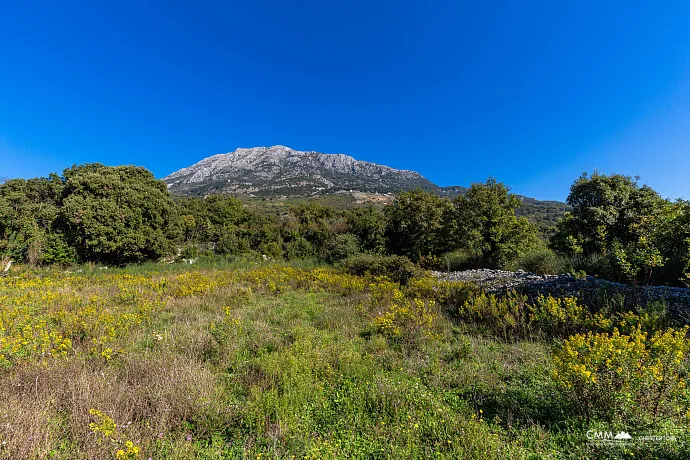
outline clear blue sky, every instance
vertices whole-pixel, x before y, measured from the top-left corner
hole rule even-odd
[[[324,1],[36,1],[0,1],[0,177],[33,177],[85,162],[143,165],[160,177],[208,156],[242,147],[281,144],[298,149],[351,154],[354,158],[415,170],[441,185],[463,185],[492,176],[509,184],[515,192],[544,199],[564,199],[573,180],[583,171],[619,172],[639,176],[666,197],[690,197],[690,1],[473,2],[421,0],[328,2]]]

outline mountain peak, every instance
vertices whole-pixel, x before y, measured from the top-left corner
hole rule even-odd
[[[385,193],[402,191],[418,188],[433,190],[439,188],[415,171],[400,170],[370,162],[360,161],[344,154],[326,154],[313,151],[299,151],[280,144],[269,147],[239,148],[232,152],[211,156],[189,167],[176,171],[163,179],[173,192],[192,194],[222,193],[264,195],[308,195],[346,191],[359,191]]]

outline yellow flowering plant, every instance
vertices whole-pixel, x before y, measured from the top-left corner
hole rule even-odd
[[[127,439],[123,439],[123,434],[118,431],[118,426],[112,418],[100,410],[92,408],[88,411],[97,421],[89,423],[89,428],[97,437],[97,442],[100,443],[106,441],[117,447],[124,442],[124,448],[118,448],[115,452],[115,458],[119,460],[134,460],[140,458],[141,449],[132,441]]]
[[[598,333],[576,334],[567,339],[557,351],[553,359],[554,368],[553,375],[561,390],[574,402],[576,410],[587,419],[597,418],[642,424],[653,422],[662,418],[683,418],[689,409],[690,395],[686,387],[688,357],[690,342],[687,337],[688,326],[680,330],[669,329],[649,334],[637,326],[627,336],[614,329],[612,333]]]

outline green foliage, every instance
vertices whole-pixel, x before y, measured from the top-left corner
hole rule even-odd
[[[121,264],[160,258],[171,250],[171,243],[179,234],[180,230],[177,209],[171,199],[163,182],[156,180],[150,172],[142,168],[130,166],[109,167],[98,164],[89,164],[70,168],[64,171],[65,183],[61,198],[60,218],[68,240],[83,260],[100,261],[111,264]]]
[[[539,296],[534,302],[530,302],[526,296],[514,291],[508,291],[506,295],[500,297],[493,294],[480,293],[471,297],[458,309],[457,313],[460,319],[475,326],[480,330],[510,340],[532,336],[557,337],[562,337],[575,332],[584,330],[595,325],[601,317],[591,315],[587,308],[579,304],[576,298],[571,297],[559,298]]]
[[[662,224],[657,235],[655,235],[655,243],[660,249],[666,261],[665,265],[656,270],[657,280],[664,280],[668,282],[681,282],[690,287],[690,202],[682,200],[678,201],[666,207],[662,216]]]
[[[211,195],[204,199],[205,214],[211,224],[217,227],[236,225],[243,220],[245,213],[241,202],[237,198],[219,195]]]
[[[452,315],[471,298],[479,293],[479,288],[475,285],[471,283],[440,280],[432,276],[415,276],[408,281],[405,287],[405,294],[410,298],[432,299],[448,313]]]
[[[53,233],[46,235],[45,242],[41,256],[41,263],[46,265],[55,264],[64,266],[76,263],[78,260],[77,252],[66,240],[63,234],[59,233]]]
[[[354,234],[359,240],[362,250],[367,252],[379,254],[384,253],[386,249],[386,227],[387,225],[385,213],[377,209],[370,205],[366,207],[353,210],[346,214],[348,232]]]
[[[390,280],[404,285],[417,274],[417,270],[412,262],[404,256],[384,256],[368,254],[359,254],[344,261],[343,266],[347,272],[354,275],[378,277],[383,276],[388,277]]]
[[[259,247],[259,251],[263,254],[273,259],[282,259],[283,253],[281,246],[277,242],[273,241],[269,241],[264,243]]]
[[[11,257],[16,260],[24,260],[32,264],[48,263],[44,260],[43,252],[51,235],[61,233],[56,220],[58,213],[60,196],[63,185],[62,180],[54,174],[47,178],[25,180],[21,179],[9,180],[0,186],[0,254]]]
[[[241,237],[239,231],[230,227],[224,227],[219,230],[220,235],[216,247],[216,253],[226,255],[233,255],[245,253],[250,251],[250,245],[246,238]]]
[[[595,172],[590,176],[584,174],[572,185],[568,203],[573,207],[572,212],[565,216],[551,242],[553,247],[562,254],[595,257],[600,264],[587,270],[608,278],[638,283],[648,283],[652,282],[678,284],[683,277],[688,253],[690,232],[687,228],[690,219],[687,205],[682,202],[672,203],[663,199],[648,186],[638,186],[636,179],[616,174],[607,176]]]
[[[303,259],[307,259],[315,256],[316,253],[312,244],[303,237],[299,236],[289,241],[284,243],[284,250],[285,256],[288,260]]]
[[[393,204],[386,208],[386,213],[388,224],[386,235],[388,240],[389,250],[393,253],[406,256],[415,261],[424,255],[442,253],[445,245],[443,238],[444,224],[451,207],[449,201],[427,192],[418,190],[416,191],[403,193],[397,196]]]
[[[442,255],[440,258],[438,269],[449,271],[459,271],[471,266],[477,260],[480,258],[480,254],[476,252],[474,253],[470,252],[469,249],[459,249]]]
[[[184,259],[197,258],[200,252],[198,245],[194,244],[185,244],[180,250],[179,256]]]
[[[453,206],[448,225],[446,227],[446,238],[453,250],[463,250],[474,266],[503,267],[521,252],[536,246],[539,242],[536,229],[524,218],[517,217],[515,211],[520,205],[520,199],[510,193],[507,187],[492,178],[481,184],[473,184],[465,194],[459,196],[453,200]]]
[[[530,272],[540,274],[562,274],[571,271],[568,261],[558,255],[553,251],[547,248],[539,248],[526,251],[521,253],[512,261],[508,264],[508,268],[515,271],[521,269]]]
[[[553,243],[562,251],[589,254],[593,253],[606,254],[614,240],[625,246],[639,241],[648,231],[664,205],[664,200],[653,190],[646,185],[640,187],[632,177],[615,174],[608,176],[596,172],[590,176],[585,173],[573,183],[567,201],[573,209],[559,226],[559,236]]]
[[[355,235],[348,233],[336,235],[329,243],[326,244],[325,252],[323,256],[323,259],[330,263],[337,262],[352,257],[360,252],[360,243],[358,238]]]
[[[546,250],[535,227],[521,216],[536,206],[534,201],[511,194],[505,185],[492,179],[461,190],[453,201],[420,190],[399,194],[385,210],[371,205],[362,207],[344,206],[341,198],[323,197],[283,200],[277,205],[266,206],[266,201],[213,195],[202,198],[179,198],[173,203],[165,187],[143,168],[90,165],[76,166],[65,171],[63,178],[52,173],[48,178],[8,180],[0,186],[0,256],[36,264],[68,264],[84,260],[115,265],[152,259],[190,247],[222,255],[265,254],[277,259],[313,259],[333,263],[359,253],[404,255],[423,268],[454,270],[477,267],[523,269],[539,273],[557,273],[583,270],[596,276],[635,283],[690,284],[690,205],[682,200],[672,203],[661,199],[656,192],[626,176],[584,175],[573,184],[569,200],[572,212],[566,215],[550,243],[559,255]],[[565,208],[554,202],[545,220],[549,220]],[[552,231],[541,225],[541,238]]]

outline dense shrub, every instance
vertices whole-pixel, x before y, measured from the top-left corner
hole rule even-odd
[[[311,243],[302,236],[294,238],[293,240],[284,243],[284,255],[288,260],[303,259],[310,258],[315,256],[315,250]]]
[[[41,178],[25,180],[21,179],[10,180],[0,185],[0,255],[9,257],[17,261],[25,261],[31,264],[66,263],[71,256],[63,252],[64,258],[56,246],[64,239],[63,229],[58,225],[59,202],[63,188],[63,179],[52,173],[48,178]]]
[[[54,233],[46,236],[41,256],[41,263],[46,265],[51,264],[55,264],[64,266],[78,262],[78,258],[76,250],[68,244],[63,235],[59,233]]]
[[[434,194],[418,190],[398,195],[392,205],[386,208],[387,225],[386,234],[389,251],[395,254],[403,255],[415,261],[424,255],[442,253],[447,243],[445,226],[448,222],[447,218],[451,208],[449,200],[441,198]]]
[[[250,251],[249,243],[246,239],[241,237],[234,231],[224,230],[221,235],[216,245],[216,251],[218,254],[229,255],[241,254]]]
[[[283,255],[281,246],[276,242],[271,241],[264,243],[259,247],[259,251],[263,254],[274,259],[282,259],[282,255]]]
[[[432,326],[437,316],[435,309],[436,303],[432,300],[427,300],[418,298],[410,299],[401,298],[395,302],[384,312],[374,318],[373,324],[377,331],[389,337],[397,338],[405,333],[412,337],[421,332],[431,333]]]
[[[530,272],[540,274],[562,274],[570,271],[568,261],[558,255],[552,250],[544,248],[524,252],[518,255],[518,257],[509,263],[507,267],[512,270],[516,270],[521,269]]]
[[[322,256],[323,259],[330,263],[338,262],[353,256],[360,252],[360,246],[359,239],[355,235],[348,233],[337,235],[325,245],[324,252]]]
[[[687,203],[681,200],[674,202],[661,198],[659,194],[648,186],[639,186],[636,179],[618,174],[606,175],[595,173],[590,176],[585,174],[573,183],[568,199],[573,211],[566,214],[550,242],[553,248],[563,255],[584,257],[583,261],[592,258],[585,270],[603,277],[632,283],[679,284],[686,280],[690,242],[690,208]]]
[[[367,252],[383,254],[386,249],[386,238],[385,234],[387,225],[386,216],[383,212],[370,205],[364,208],[360,208],[350,211],[346,214],[347,228],[348,233],[354,234],[359,240],[362,249]]]
[[[119,264],[156,259],[171,251],[171,243],[182,234],[177,209],[171,198],[164,183],[155,179],[152,173],[143,168],[130,166],[110,167],[99,164],[88,164],[71,168],[64,172],[65,182],[61,197],[62,202],[59,218],[64,227],[67,239],[83,260]]]
[[[662,302],[653,302],[642,308],[629,309],[618,299],[597,299],[598,306],[589,308],[574,297],[539,296],[531,302],[527,296],[514,291],[509,291],[503,296],[484,293],[472,293],[456,311],[460,320],[476,327],[480,330],[507,339],[521,338],[535,336],[542,338],[564,338],[571,334],[591,331],[611,333],[616,328],[622,333],[628,333],[637,328],[650,333],[676,324],[669,314],[666,304]]]
[[[383,256],[367,254],[361,254],[344,260],[343,267],[348,273],[361,276],[387,276],[390,280],[405,285],[418,271],[412,262],[404,256]]]

